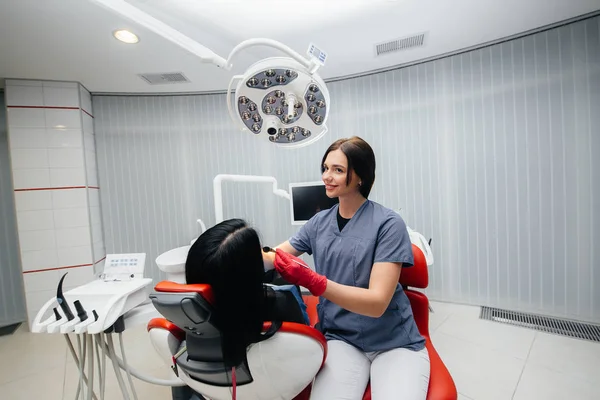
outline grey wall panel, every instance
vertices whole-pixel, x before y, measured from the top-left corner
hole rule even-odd
[[[596,155],[600,153],[600,18],[596,17],[548,31],[442,59],[374,75],[328,83],[332,102],[328,136],[311,146],[290,151],[278,149],[251,134],[237,132],[227,114],[224,95],[134,97],[96,96],[94,104],[106,242],[109,252],[148,251],[151,261],[162,252],[187,243],[199,232],[194,220],[201,217],[209,226],[214,223],[212,178],[219,173],[274,175],[284,189],[289,183],[320,180],[319,164],[326,147],[337,138],[358,135],[368,140],[377,154],[377,179],[370,198],[398,211],[412,228],[431,238],[436,260],[430,271],[429,296],[434,299],[503,307],[600,322],[600,279],[598,245],[600,183]],[[225,218],[244,217],[259,229],[266,244],[282,242],[298,228],[290,225],[289,203],[270,194],[270,187],[255,184],[224,184]]]
[[[23,283],[20,263],[13,189],[11,167],[9,156],[9,150],[4,92],[0,91],[0,326],[26,321],[26,309],[23,288]]]

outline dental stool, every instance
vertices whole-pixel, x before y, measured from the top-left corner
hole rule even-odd
[[[202,284],[189,285],[163,281],[158,284],[150,297],[155,307],[164,317],[151,320],[147,326],[153,345],[167,365],[173,365],[174,358],[179,378],[194,391],[212,400],[232,400],[232,370],[223,365],[219,331],[213,323],[217,312],[213,306],[214,299],[210,286]],[[274,400],[307,399],[307,388],[325,361],[327,346],[324,336],[314,328],[297,323],[283,322],[274,335],[269,338],[248,347],[245,361],[235,368],[237,398],[244,400]],[[264,333],[274,328],[272,322],[265,322],[263,329]]]
[[[414,264],[412,267],[404,268],[402,270],[399,282],[403,287],[409,299],[417,326],[421,334],[425,338],[430,360],[430,376],[427,400],[457,400],[457,390],[453,380],[448,370],[432,344],[429,334],[429,302],[427,297],[424,293],[414,290],[408,288],[411,287],[425,289],[428,285],[428,272],[426,258],[420,248],[413,244],[412,246],[413,250]],[[311,325],[314,326],[318,321],[316,306],[318,302],[318,298],[311,296],[303,296],[304,300],[307,305],[307,310],[310,320]],[[369,385],[362,400],[371,400],[371,391]]]

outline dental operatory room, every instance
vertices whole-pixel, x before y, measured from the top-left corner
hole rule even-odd
[[[600,86],[600,0],[0,0],[0,400],[600,400],[600,157]]]

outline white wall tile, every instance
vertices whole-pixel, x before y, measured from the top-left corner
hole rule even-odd
[[[31,148],[36,148],[45,149],[47,146],[47,136],[45,128],[11,128],[9,134],[10,149]]]
[[[86,149],[85,153],[86,161],[86,167],[88,170],[92,170],[96,171],[97,169],[96,158],[96,154],[93,152]]]
[[[75,247],[87,245],[91,245],[90,229],[87,227],[79,227],[81,228],[76,228],[56,229],[56,242],[57,248],[62,248]]]
[[[64,270],[64,272],[68,271],[69,273],[65,279],[63,289],[70,289],[87,284],[95,279],[93,266],[89,266],[81,267]],[[87,312],[91,315],[91,311]]]
[[[89,206],[92,207],[98,207],[100,206],[100,202],[99,191],[98,189],[88,189],[89,201]]]
[[[87,178],[87,185],[93,187],[98,187],[98,179],[96,169],[88,169],[86,170]]]
[[[38,231],[29,231],[19,232],[20,246],[22,252],[40,250],[48,250],[55,249],[57,243],[54,230],[42,230]]]
[[[89,151],[95,153],[95,138],[93,134],[88,133],[84,133],[83,138],[84,136],[84,147],[85,151]]]
[[[41,87],[29,86],[7,86],[6,89],[6,106],[43,106],[43,95]]]
[[[12,169],[34,169],[49,168],[48,151],[45,149],[13,149],[11,152]]]
[[[48,290],[56,290],[57,284],[62,274],[60,270],[51,270],[47,271],[30,273],[23,274],[24,283],[25,291],[30,293],[32,292]]]
[[[49,210],[53,208],[52,204],[52,200],[50,191],[45,191],[42,190],[38,191],[29,191],[15,192],[15,206],[17,211],[40,210]]]
[[[80,265],[93,264],[92,249],[90,245],[85,246],[80,246],[61,248],[57,249],[58,257],[58,261],[60,266],[62,267]]]
[[[83,121],[83,132],[89,134],[94,134],[94,130],[93,119],[92,117],[85,113],[82,113]]]
[[[31,80],[11,79],[7,79],[5,82],[6,87],[11,86],[36,86],[41,87],[43,86],[42,81],[38,80]]]
[[[104,270],[106,253],[105,252],[103,248],[98,250],[94,247],[94,259],[96,260],[94,264],[94,269],[97,274],[100,274]]]
[[[50,170],[50,182],[52,187],[60,187],[81,186],[85,186],[85,172],[83,168],[54,168]]]
[[[80,85],[80,105],[82,109],[93,115],[92,104],[92,98],[90,92],[87,91],[84,87]]]
[[[40,127],[38,128],[46,127],[45,110],[43,109],[32,109],[12,108],[8,108],[7,112],[8,120],[9,132],[14,127]]]
[[[96,206],[97,207],[90,207],[89,209],[90,217],[90,221],[91,225],[100,225],[102,221],[101,218],[101,212],[100,207]]]
[[[80,111],[76,110],[46,109],[45,112],[45,126],[48,128],[57,128],[57,127],[65,129],[81,129]]]
[[[86,189],[72,189],[56,190],[50,191],[51,197],[51,204],[55,210],[63,209],[78,208],[82,208],[87,207],[87,196]]]
[[[47,167],[46,169],[23,169],[13,170],[13,184],[15,189],[45,188],[50,187],[51,183],[50,176],[50,171]]]
[[[91,234],[94,242],[101,240],[102,240],[103,234],[102,229],[102,225],[100,224],[93,224],[91,227]]]
[[[78,82],[58,81],[41,81],[43,87],[48,87],[69,88],[76,88],[80,87]]]
[[[47,129],[47,147],[52,148],[82,148],[82,134],[81,130],[77,129]]]
[[[54,149],[48,149],[48,159],[50,168],[84,168],[83,149],[79,148],[60,148]]]
[[[54,216],[52,210],[38,210],[34,211],[25,211],[17,212],[17,216],[18,230],[21,231],[46,230],[54,229]]]
[[[104,244],[102,240],[101,240],[96,243],[93,244],[93,251],[95,262],[99,262],[98,261],[106,256],[106,248],[105,250]]]
[[[45,106],[58,107],[79,107],[79,96],[77,88],[51,87],[43,87],[43,100]]]
[[[89,216],[87,208],[72,208],[70,209],[62,209],[53,211],[54,224],[56,229],[70,228],[81,227],[88,227],[90,224]]]
[[[105,264],[105,260],[101,260],[103,261],[100,261],[94,265],[94,268],[96,272],[96,275],[99,275],[104,269]]]
[[[22,266],[23,271],[28,271],[44,269],[51,268],[57,268],[61,265],[58,264],[58,257],[56,249],[52,248],[53,249],[39,250],[22,250],[21,253]]]

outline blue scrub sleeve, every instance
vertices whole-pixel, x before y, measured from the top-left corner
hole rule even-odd
[[[408,267],[412,266],[414,262],[411,241],[404,221],[399,215],[394,213],[381,226],[378,233],[378,237],[375,252],[374,262],[398,262],[403,263],[403,267]]]
[[[289,243],[298,251],[312,255],[311,237],[314,238],[315,236],[316,223],[315,222],[317,216],[313,216],[312,218],[303,225],[301,227],[297,233],[289,239]]]

